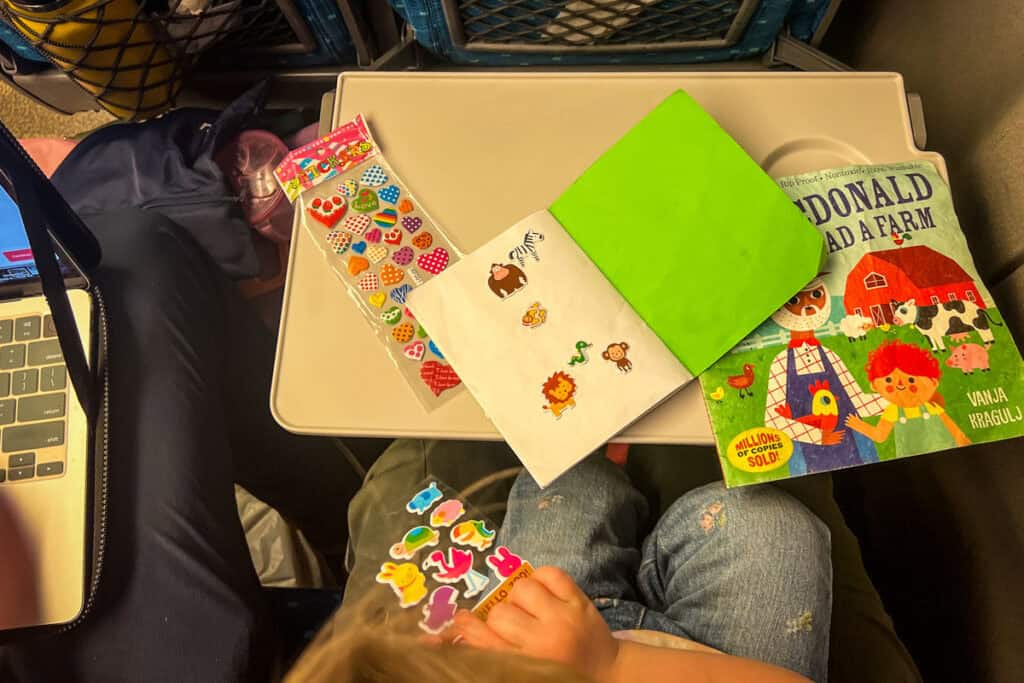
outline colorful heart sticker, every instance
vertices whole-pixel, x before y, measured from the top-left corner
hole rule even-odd
[[[444,356],[438,348],[433,340],[431,340],[428,346],[430,351],[434,354],[440,359],[444,359]]]
[[[380,211],[374,215],[374,222],[381,227],[389,228],[395,225],[397,220],[397,212],[391,208],[387,208]]]
[[[415,316],[414,315],[408,307],[404,307],[404,315],[409,318],[415,320]]]
[[[379,165],[376,164],[365,170],[359,182],[370,187],[377,187],[386,183],[388,178],[383,168]]]
[[[402,247],[392,254],[391,259],[397,264],[401,266],[405,266],[410,264],[414,257],[414,253],[411,247],[406,246]]]
[[[414,206],[412,202],[408,199],[404,199],[398,203],[398,208],[400,212],[404,214],[412,212],[414,210]]]
[[[337,195],[327,198],[314,198],[308,208],[308,212],[310,216],[328,228],[332,228],[345,214],[347,207],[345,199]]]
[[[402,285],[402,286],[392,290],[390,294],[391,299],[397,303],[404,305],[408,294],[412,292],[412,287],[407,284]]]
[[[433,241],[432,234],[428,232],[424,232],[417,235],[412,238],[412,245],[421,250],[425,250],[431,246]]]
[[[363,254],[367,248],[367,244],[364,240],[359,242],[355,243],[351,246],[353,252],[359,254]]]
[[[403,355],[411,360],[418,361],[422,360],[425,354],[426,347],[422,341],[417,340],[409,344],[403,348]]]
[[[366,292],[373,292],[380,289],[380,281],[378,277],[375,273],[369,272],[357,281],[357,286],[362,290]],[[383,291],[380,294],[382,300],[380,304],[374,304],[379,307],[383,305]],[[371,303],[374,303],[375,298],[371,296]]]
[[[381,189],[378,193],[380,199],[388,203],[394,204],[398,199],[400,195],[400,188],[396,185],[391,185]]]
[[[411,234],[417,232],[422,226],[423,222],[421,218],[416,216],[404,216],[402,219],[402,225],[405,230]]]
[[[355,276],[369,268],[369,264],[368,260],[360,256],[353,256],[350,257],[348,264],[348,270],[351,275]]]
[[[364,237],[368,242],[375,243],[379,243],[381,240],[383,235],[382,231],[378,228],[374,228],[368,231],[367,231]]]
[[[358,193],[356,197],[351,203],[353,209],[361,213],[366,213],[377,210],[379,206],[378,199],[376,193],[369,189],[363,187]]]
[[[428,335],[427,331],[421,326],[419,326],[417,330],[417,336],[420,338],[426,338]]]
[[[412,325],[408,322],[404,322],[393,328],[391,333],[394,340],[404,344],[412,340],[414,329]]]
[[[355,197],[358,190],[358,182],[353,179],[348,179],[338,186],[338,190],[346,197],[350,198]]]
[[[334,253],[340,255],[345,253],[351,244],[352,236],[348,233],[337,230],[331,230],[325,237],[325,242]]]
[[[388,256],[388,248],[381,245],[374,245],[366,250],[366,257],[374,264],[378,263]]]
[[[456,386],[461,383],[461,380],[452,368],[437,361],[431,360],[421,364],[420,371],[420,377],[435,396],[439,396],[443,392]]]
[[[396,285],[404,279],[404,271],[390,264],[384,264],[380,270],[380,276],[382,283],[386,286]],[[399,302],[404,304],[404,300]]]
[[[381,314],[381,320],[389,325],[394,325],[400,321],[402,317],[402,309],[396,306],[392,306]]]
[[[410,268],[406,271],[415,286],[421,286],[424,282],[424,278],[420,272],[415,268]]]
[[[422,254],[417,258],[416,262],[418,266],[429,273],[436,275],[443,271],[448,265],[450,256],[448,251],[442,247],[437,247],[430,252]]]
[[[385,232],[384,237],[384,241],[389,244],[396,245],[400,244],[402,240],[402,234],[400,230],[396,227]]]
[[[382,308],[387,298],[386,294],[383,292],[377,292],[368,298],[370,304],[378,308]],[[371,273],[370,275],[377,276]]]
[[[343,227],[356,235],[362,235],[369,226],[371,222],[370,216],[365,215],[351,215],[346,219]]]

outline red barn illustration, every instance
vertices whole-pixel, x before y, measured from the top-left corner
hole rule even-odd
[[[847,314],[869,316],[876,325],[892,324],[894,303],[914,299],[917,305],[921,306],[959,300],[974,302],[981,308],[986,307],[973,280],[956,261],[926,246],[921,245],[866,253],[848,273],[845,287],[844,304]]]

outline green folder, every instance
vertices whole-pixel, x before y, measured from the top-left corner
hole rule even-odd
[[[684,91],[670,95],[586,170],[549,208],[552,214],[645,322],[689,371],[696,375],[709,367],[816,275],[825,255],[822,236],[778,187],[725,131]]]

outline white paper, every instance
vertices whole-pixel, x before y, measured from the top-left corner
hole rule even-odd
[[[544,211],[529,216],[410,294],[406,304],[442,350],[446,358],[540,486],[550,482],[694,378],[639,317],[551,215]],[[549,404],[541,390],[546,380],[560,370],[576,381],[575,406],[566,408],[557,419],[545,406]],[[514,268],[520,269],[528,283],[504,299],[489,286],[492,264],[512,267],[503,282],[517,281]],[[546,310],[546,322],[533,328],[523,324],[523,317],[534,302]],[[602,357],[609,344],[627,343],[626,362],[615,363]],[[569,365],[579,341],[589,342],[586,364]],[[531,232],[544,238],[524,247],[524,236]]]

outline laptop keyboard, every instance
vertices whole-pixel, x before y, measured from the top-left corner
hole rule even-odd
[[[48,315],[29,315],[0,320],[0,487],[25,481],[57,477],[65,472],[68,380],[52,317]]]

